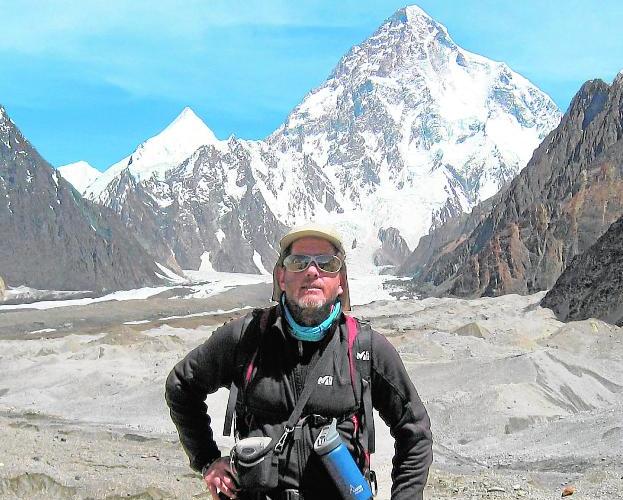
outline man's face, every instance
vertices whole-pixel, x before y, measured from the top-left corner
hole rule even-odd
[[[342,286],[342,272],[331,274],[318,269],[313,262],[303,272],[291,272],[282,267],[277,270],[278,283],[286,295],[287,299],[302,308],[320,308],[328,304],[332,304],[343,291]],[[326,240],[314,237],[306,237],[296,240],[292,245],[291,254],[318,255],[326,254],[335,255],[336,251],[333,245]]]

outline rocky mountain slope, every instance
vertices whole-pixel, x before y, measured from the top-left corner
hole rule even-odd
[[[165,130],[141,144],[133,154],[109,168],[86,190],[86,196],[116,212],[153,257],[167,263],[172,269],[215,269],[221,271],[260,273],[269,271],[277,257],[276,244],[287,228],[275,217],[257,186],[251,165],[258,157],[269,158],[271,153],[260,143],[242,141],[233,137],[226,141],[218,141],[210,129],[187,107]]]
[[[540,305],[552,309],[561,321],[573,321],[591,318],[598,318],[619,326],[623,326],[623,217],[621,217],[587,250],[573,259],[544,298]],[[623,157],[623,149],[620,156]]]
[[[597,79],[584,84],[573,100],[561,123],[538,147],[528,165],[512,182],[509,187],[494,197],[488,205],[483,205],[436,237],[437,246],[430,249],[431,240],[423,241],[430,248],[418,248],[402,272],[415,276],[416,285],[429,288],[429,293],[446,294],[469,297],[510,293],[529,293],[550,288],[573,258],[588,249],[623,212],[623,74],[619,74],[611,86]]]
[[[416,6],[400,9],[369,38],[349,51],[338,64],[324,84],[310,93],[278,130],[269,137],[268,142],[282,152],[299,151],[310,156],[338,189],[340,205],[348,212],[363,213],[376,229],[387,227],[390,220],[412,247],[431,226],[472,207],[476,202],[489,197],[512,178],[527,161],[532,151],[549,130],[558,124],[560,114],[552,101],[529,82],[506,66],[469,52],[456,45],[445,28]]]
[[[0,107],[0,238],[0,269],[7,284],[13,286],[23,285],[43,289],[101,291],[115,289],[135,288],[161,282],[156,273],[162,272],[110,210],[86,200],[54,169],[38,153],[23,136],[2,107]]]
[[[121,215],[133,231],[150,233],[142,241],[153,239],[156,226],[158,243],[148,243],[149,252],[165,260],[175,259],[182,267],[195,268],[202,265],[224,271],[240,270],[262,272],[274,263],[276,238],[289,226],[311,219],[334,223],[344,233],[351,256],[361,270],[371,270],[382,245],[378,235],[391,228],[412,249],[423,234],[496,192],[514,176],[546,133],[558,123],[560,115],[551,99],[506,66],[461,49],[452,40],[445,29],[417,7],[407,7],[388,19],[371,37],[345,55],[324,84],[307,95],[286,120],[266,141],[218,140],[190,110],[186,110],[169,128],[141,145],[135,153],[110,168],[86,191],[90,198],[108,206]],[[121,194],[118,189],[122,175],[132,175],[134,188],[138,195]],[[256,227],[259,220],[267,229]]]

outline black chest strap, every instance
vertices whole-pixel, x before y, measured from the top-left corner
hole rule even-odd
[[[251,378],[254,367],[255,358],[259,349],[259,334],[258,340],[252,348],[252,350],[248,348],[247,338],[243,342],[243,338],[248,331],[251,324],[259,315],[259,333],[266,331],[271,309],[265,309],[263,310],[255,310],[238,323],[235,333],[237,340],[238,349],[244,350],[236,355],[237,360],[233,360],[234,363],[241,359],[242,363],[236,366],[236,371],[242,372],[242,381],[243,387],[247,385]],[[223,436],[230,436],[234,417],[236,404],[239,394],[239,389],[235,377],[229,388],[229,394],[224,421]],[[245,348],[251,352],[244,352]]]

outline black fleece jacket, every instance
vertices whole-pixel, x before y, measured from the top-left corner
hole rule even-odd
[[[392,500],[416,500],[422,498],[432,458],[432,440],[429,418],[397,352],[384,336],[372,331],[371,373],[372,403],[388,426],[395,441],[392,475]],[[166,399],[181,442],[190,460],[191,467],[197,471],[220,455],[210,424],[205,397],[223,387],[229,388],[233,380],[240,387],[243,375],[238,365],[237,334],[242,318],[219,327],[203,344],[193,350],[173,368],[166,382]],[[312,366],[326,342],[301,342],[293,338],[284,327],[279,306],[272,307],[266,332],[257,332],[261,339],[255,363],[257,372],[245,391],[247,409],[253,416],[243,434],[253,435],[280,433],[280,425],[287,420],[304,385],[308,367]],[[345,417],[360,410],[353,394],[348,367],[347,330],[343,314],[327,336],[340,335],[340,341],[335,353],[332,387],[317,385],[302,414],[315,414],[342,419],[338,427],[344,441],[353,454],[356,446],[352,422]],[[286,453],[288,459],[280,462],[280,487],[300,489],[312,498],[333,499],[330,480],[316,457],[311,451],[314,436],[312,432]],[[259,328],[259,322],[252,322],[249,328]]]

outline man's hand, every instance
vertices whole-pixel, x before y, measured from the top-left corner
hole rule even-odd
[[[228,498],[233,499],[237,498],[238,489],[230,465],[230,461],[229,457],[221,457],[212,463],[209,468],[205,471],[203,478],[213,499],[218,499],[219,497],[217,491],[219,491]]]

